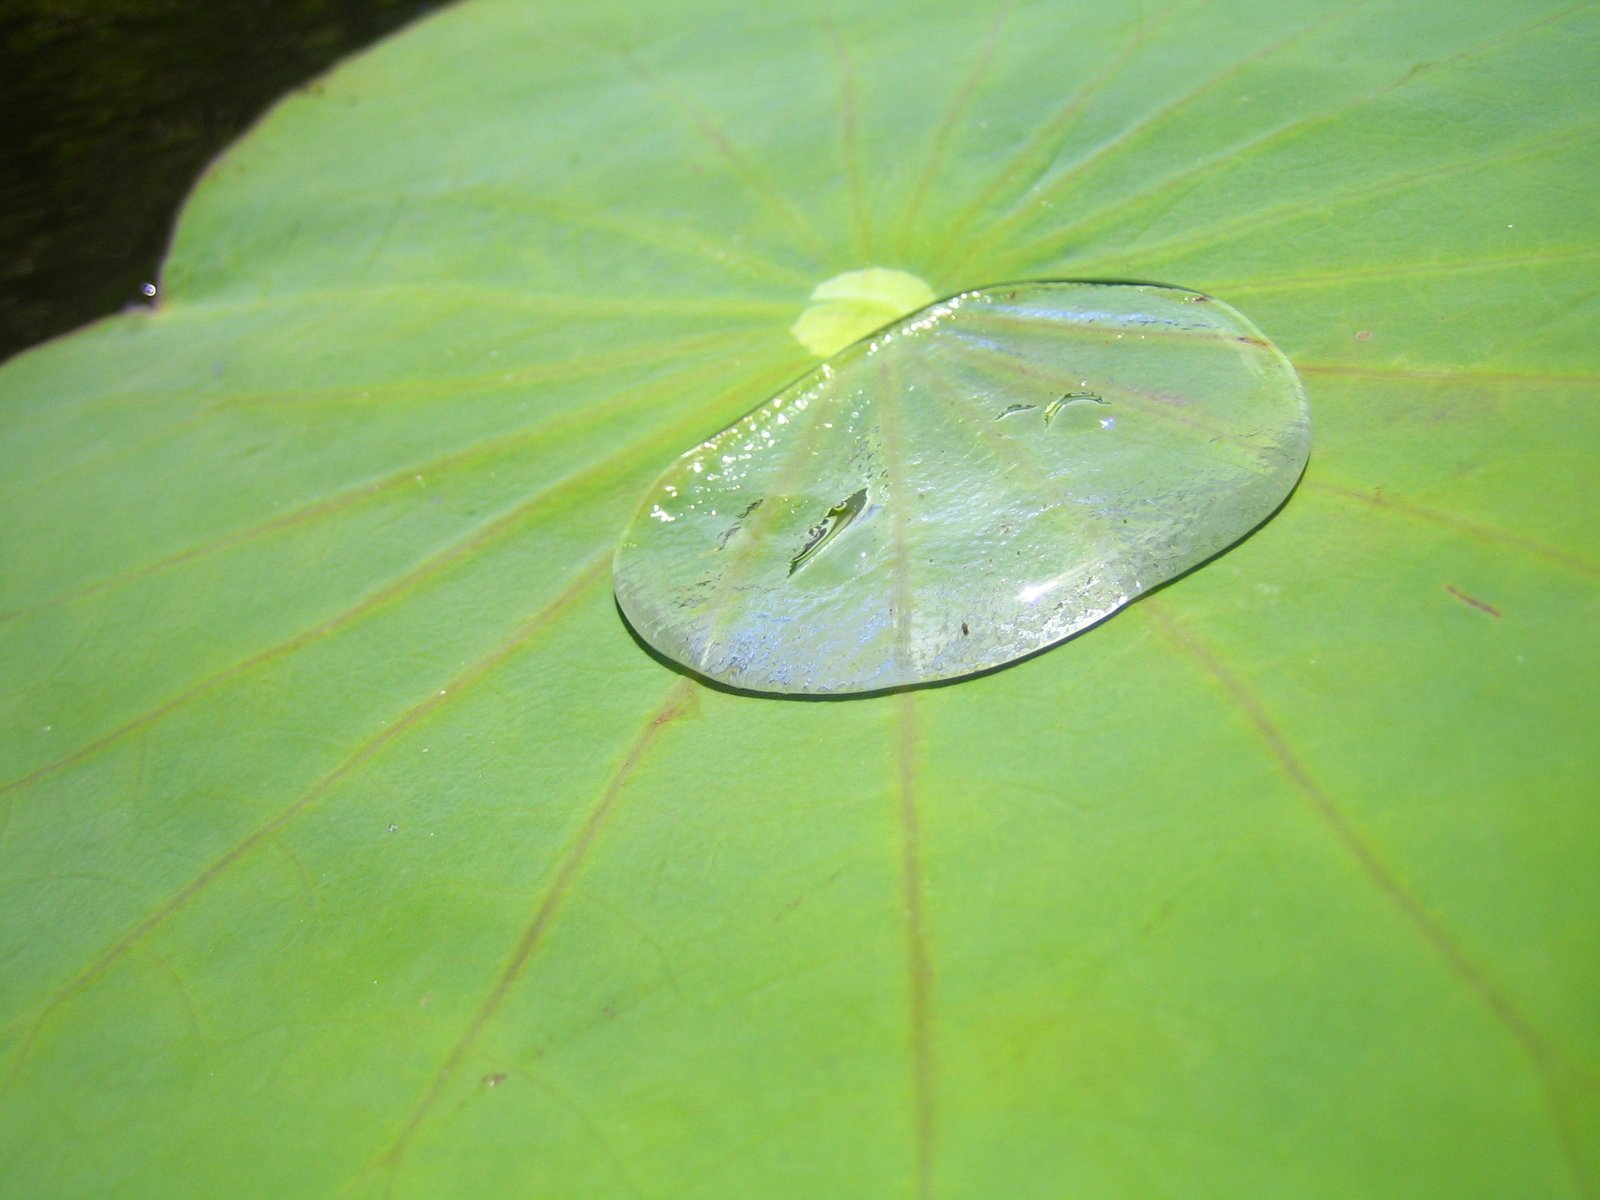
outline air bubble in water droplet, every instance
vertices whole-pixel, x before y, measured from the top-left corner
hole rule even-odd
[[[1295,486],[1309,451],[1309,412],[1291,365],[1246,319],[1222,302],[1182,290],[1145,285],[1032,282],[985,289],[929,306],[846,348],[739,423],[689,451],[652,486],[614,555],[618,604],[638,634],[662,654],[727,685],[762,693],[857,693],[953,678],[1012,662],[1097,623],[1140,593],[1206,560],[1265,520]],[[726,480],[698,469],[749,437],[750,425],[772,435],[762,454]],[[741,512],[736,529],[705,511]]]

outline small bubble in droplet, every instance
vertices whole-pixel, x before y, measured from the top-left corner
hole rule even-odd
[[[146,282],[141,286],[140,290],[143,295],[147,297],[154,297],[157,293],[157,286],[151,282]]]

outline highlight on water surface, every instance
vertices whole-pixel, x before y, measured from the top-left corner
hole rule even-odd
[[[987,287],[924,306],[844,348],[730,427],[685,453],[652,484],[614,554],[614,585],[620,607],[637,634],[662,655],[716,682],[758,693],[814,695],[871,692],[955,678],[1011,663],[1077,633],[1245,536],[1283,503],[1305,467],[1311,438],[1307,400],[1291,365],[1246,318],[1222,302],[1174,287],[1084,282],[1027,282]]]

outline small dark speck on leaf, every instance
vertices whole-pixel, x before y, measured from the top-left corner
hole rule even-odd
[[[484,1077],[483,1083],[486,1087],[492,1089],[497,1087],[507,1079],[507,1074],[503,1072],[497,1072]]]
[[[963,622],[961,625],[961,632],[963,636],[968,636],[970,632],[967,623]]]
[[[1462,591],[1451,585],[1446,585],[1445,590],[1464,603],[1497,619],[1501,618],[1503,614],[1500,610],[1486,602]]]
[[[1354,336],[1356,340],[1364,342],[1370,339],[1372,336],[1371,330],[1362,330],[1356,332]]]

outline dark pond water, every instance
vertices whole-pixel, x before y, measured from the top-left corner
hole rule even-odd
[[[179,204],[201,169],[282,93],[439,4],[416,0],[0,0],[0,358],[142,298],[140,288],[154,278]]]

